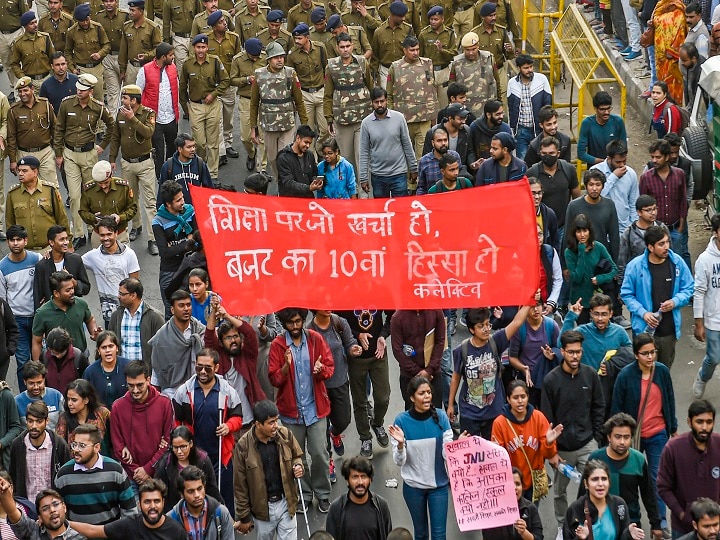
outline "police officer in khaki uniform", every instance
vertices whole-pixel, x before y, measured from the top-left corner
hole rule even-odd
[[[218,57],[222,62],[226,72],[229,75],[233,57],[241,51],[241,44],[238,34],[227,30],[227,23],[219,10],[210,15],[208,22],[212,29],[208,44],[208,53]],[[236,104],[236,90],[228,85],[224,93],[217,95],[222,105],[222,138],[219,151],[219,165],[221,166],[227,163],[227,158],[238,158],[239,154],[233,147],[234,115]]]
[[[52,184],[40,181],[38,177],[39,160],[33,156],[25,156],[17,162],[17,172],[20,182],[9,189],[6,206],[7,210],[6,226],[19,225],[23,226],[28,232],[28,249],[40,251],[46,248],[48,243],[47,238],[48,229],[54,225],[60,225],[68,228],[68,221],[62,201],[57,187]]]
[[[259,4],[259,0],[245,0],[245,6],[236,13],[235,20],[235,25],[236,31],[240,37],[243,46],[248,39],[255,38],[259,32],[268,27],[267,16],[270,10],[268,6]]]
[[[120,93],[120,77],[119,54],[123,33],[123,26],[130,18],[129,11],[118,9],[118,0],[103,0],[103,9],[96,16],[96,20],[103,26],[109,39],[111,50],[102,60],[102,64],[105,70],[104,74],[106,93],[105,93],[109,110],[114,112],[118,109]]]
[[[10,170],[13,174],[17,174],[17,163],[19,159],[31,155],[39,160],[39,174],[41,181],[58,186],[57,172],[52,142],[56,121],[55,113],[48,99],[37,96],[34,91],[30,77],[23,77],[16,82],[15,89],[19,99],[10,108],[8,115],[6,146]]]
[[[508,76],[507,72],[506,59],[514,58],[515,54],[514,50],[514,46],[509,37],[505,28],[496,24],[496,19],[497,5],[490,0],[481,6],[479,13],[483,21],[471,30],[478,35],[478,43],[481,50],[489,52],[493,55],[497,71],[497,79],[499,97],[503,102],[505,108],[507,109],[507,92]]]
[[[235,27],[234,21],[232,15],[227,11],[218,9],[218,0],[201,0],[203,9],[194,17],[191,29],[191,36],[193,37],[201,33],[208,35],[212,30],[211,25],[208,24],[208,19],[213,12],[217,11],[221,11],[226,20],[228,29],[234,31]]]
[[[326,10],[322,7],[316,7],[311,13],[310,18],[312,26],[311,25],[309,37],[311,41],[316,41],[322,43],[329,50],[329,44],[335,40],[332,34],[327,28]]]
[[[162,26],[163,12],[163,0],[146,0],[145,11],[146,17],[155,22],[160,26]]]
[[[484,50],[480,50],[478,36],[475,32],[469,32],[460,40],[463,52],[454,58],[450,70],[450,81],[459,83],[467,88],[465,106],[472,111],[476,117],[482,118],[484,114],[484,103],[490,99],[499,99],[497,80],[497,68],[492,54]]]
[[[110,145],[109,158],[111,164],[115,164],[119,151],[122,151],[121,165],[124,179],[128,180],[138,201],[142,195],[143,207],[148,233],[148,250],[151,255],[159,255],[152,228],[152,222],[156,213],[156,179],[152,151],[152,137],[155,130],[156,112],[141,104],[142,91],[137,85],[124,85],[121,94],[121,104],[113,131]],[[142,221],[137,215],[135,223],[142,227]]]
[[[351,37],[346,33],[340,33],[337,37],[339,56],[328,60],[324,93],[323,111],[329,126],[329,133],[335,137],[343,155],[358,170],[360,139],[360,127],[363,118],[372,112],[370,94],[373,84],[369,59],[361,55],[353,54],[353,45]],[[358,197],[367,199],[370,194],[358,188]]]
[[[309,26],[305,23],[300,23],[294,28],[292,33],[295,45],[289,53],[286,62],[287,66],[294,69],[300,82],[303,100],[308,120],[307,124],[318,133],[315,143],[317,153],[321,156],[322,150],[321,146],[327,137],[328,131],[327,123],[323,113],[325,70],[327,63],[327,52],[323,44],[309,40]]]
[[[418,38],[420,43],[420,56],[432,59],[436,91],[440,109],[444,108],[448,105],[447,88],[449,81],[450,65],[457,51],[457,45],[454,30],[444,25],[444,9],[439,6],[434,6],[428,12],[429,25],[422,30]]]
[[[9,66],[13,42],[22,34],[23,30],[21,22],[21,17],[29,8],[26,0],[9,0],[5,2],[0,2],[0,60],[4,65]],[[12,70],[8,70],[8,76],[11,87],[15,85],[17,79]],[[9,101],[13,102],[15,98],[12,92],[9,97]]]
[[[255,79],[255,71],[265,66],[267,62],[260,40],[256,38],[250,38],[245,42],[244,50],[233,58],[230,71],[230,84],[233,88],[237,88],[240,123],[240,139],[247,153],[246,167],[248,171],[255,171],[257,158],[258,155],[262,161],[260,170],[266,170],[267,162],[265,155],[265,146],[261,139],[260,143],[256,148],[251,139],[250,116],[250,107],[251,87]]]
[[[84,222],[93,229],[102,217],[112,217],[118,224],[118,240],[125,243],[129,243],[127,227],[129,223],[137,213],[137,204],[133,190],[127,181],[117,177],[113,177],[111,164],[107,161],[101,160],[93,166],[92,173],[93,181],[84,186],[79,213]],[[95,234],[92,238],[92,248],[98,247],[100,243],[99,235]]]
[[[50,76],[51,70],[51,57],[55,50],[50,37],[47,33],[38,31],[38,21],[34,12],[28,11],[22,15],[21,19],[25,32],[13,43],[10,63],[10,67],[17,79],[27,75],[31,78],[35,92],[39,92],[42,82]]]
[[[145,0],[130,0],[128,3],[131,20],[124,24],[119,56],[119,64],[121,75],[121,81],[125,84],[135,84],[138,70],[146,63],[153,59],[157,45],[161,42],[161,31],[159,25],[145,17],[144,8]]]
[[[163,41],[173,45],[175,52],[175,63],[179,73],[182,69],[182,65],[190,54],[192,34],[191,36],[192,24],[195,16],[200,12],[201,8],[199,0],[165,0],[163,4]]]
[[[377,13],[376,7],[372,6],[367,6],[365,0],[350,0],[351,9],[342,12],[341,17],[345,25],[362,27],[368,33],[368,39],[372,39],[375,31],[382,23],[382,21]]]
[[[418,39],[414,36],[407,36],[403,42],[404,57],[392,63],[389,70],[387,88],[387,94],[388,108],[399,111],[406,119],[411,139],[414,145],[417,159],[421,156],[425,135],[433,124],[437,113],[437,99],[434,81],[432,60],[420,56],[420,47]]]
[[[432,7],[438,6],[443,9],[444,23],[448,28],[452,29],[453,27],[454,15],[453,0],[419,0],[418,3],[419,10],[423,26],[428,26],[430,23],[428,13]]]
[[[109,144],[114,128],[115,120],[101,101],[93,98],[93,90],[98,81],[92,74],[81,74],[76,83],[77,94],[66,98],[62,101],[58,114],[53,144],[56,157],[56,165],[61,168],[64,164],[68,187],[75,249],[86,244],[83,225],[79,212],[82,187],[92,180],[91,171],[99,156]],[[103,122],[107,128],[100,145],[94,143]]]
[[[475,16],[475,0],[458,0],[456,6],[454,2],[454,18],[452,22],[452,26],[455,33],[460,38],[472,29],[476,25]]]
[[[251,89],[250,113],[251,135],[254,144],[259,145],[261,133],[257,126],[262,127],[268,162],[268,169],[273,177],[277,179],[277,155],[278,151],[294,141],[295,127],[295,113],[299,116],[301,124],[307,124],[308,120],[299,81],[294,69],[285,66],[285,52],[278,42],[271,42],[266,46],[267,66],[256,70]]]
[[[0,92],[0,142],[2,143],[0,146],[0,240],[5,240],[6,238],[2,223],[4,222],[5,210],[5,173],[4,171],[7,143],[8,118],[10,106],[8,98],[4,93]]]
[[[104,68],[102,64],[103,58],[111,52],[110,41],[103,27],[100,23],[90,20],[90,4],[80,4],[75,8],[74,17],[77,22],[70,28],[66,37],[68,68],[77,75],[84,73],[89,73],[95,76],[98,81],[95,91],[95,95],[102,96],[104,91]]]
[[[375,32],[373,36],[372,43],[373,54],[380,64],[378,68],[378,81],[380,86],[385,89],[387,84],[387,77],[391,63],[403,57],[403,50],[402,43],[407,36],[413,34],[412,26],[404,22],[405,16],[408,12],[408,8],[403,2],[392,2],[389,7],[390,15],[387,20]]]
[[[365,56],[366,60],[371,60],[373,54],[371,46],[367,36],[367,32],[361,27],[357,26],[347,26],[338,14],[334,14],[329,18],[327,27],[333,37],[328,48],[328,55],[331,59],[340,55],[337,42],[337,36],[344,33],[350,36],[353,47],[352,54]]]
[[[300,2],[289,10],[287,17],[287,27],[291,32],[295,27],[301,23],[306,23],[309,27],[311,23],[310,17],[313,10],[318,7],[323,7],[323,3],[315,0],[300,0]]]
[[[208,36],[199,33],[193,40],[195,58],[188,59],[183,66],[183,70],[180,76],[179,93],[180,104],[185,112],[189,114],[193,137],[197,144],[197,153],[206,161],[212,180],[217,183],[219,162],[220,127],[222,112],[221,102],[217,98],[225,93],[229,85],[229,75],[223,64],[217,56],[208,54]]]
[[[41,17],[38,23],[38,30],[49,34],[56,51],[66,51],[65,42],[66,33],[73,23],[73,18],[62,10],[63,0],[48,0],[49,13]]]
[[[408,12],[405,17],[405,20],[412,26],[414,34],[418,34],[422,28],[418,7],[414,0],[388,0],[378,5],[378,14],[382,20],[386,20],[390,15],[390,4],[397,1],[402,1],[408,8]]]
[[[261,42],[264,48],[270,43],[274,41],[280,44],[284,51],[288,51],[293,42],[292,35],[281,26],[284,15],[282,11],[278,10],[272,10],[267,15],[268,27],[258,32],[257,37]]]

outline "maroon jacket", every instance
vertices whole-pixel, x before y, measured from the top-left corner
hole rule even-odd
[[[290,418],[298,418],[299,414],[295,396],[295,380],[294,357],[287,374],[282,373],[282,368],[285,363],[285,352],[288,348],[286,341],[287,332],[283,332],[272,341],[269,352],[269,366],[268,373],[271,384],[278,388],[276,402],[280,415]],[[318,418],[328,417],[330,410],[330,403],[324,381],[330,378],[334,371],[334,362],[330,348],[319,333],[310,329],[305,330],[311,367],[319,357],[324,367],[313,378],[314,395]]]
[[[47,369],[46,382],[46,386],[56,389],[64,395],[70,382],[82,377],[85,370],[88,366],[88,360],[77,347],[70,346],[65,357],[59,362],[46,350],[41,357],[41,360]]]
[[[220,341],[215,330],[205,329],[204,342],[205,346],[218,352],[220,359],[218,373],[223,376],[229,371],[231,364],[246,382],[245,393],[252,407],[259,401],[266,399],[266,396],[260,385],[257,375],[258,339],[254,329],[245,321],[237,330],[243,337],[243,345],[240,355],[232,358],[227,353]]]
[[[391,321],[391,341],[393,353],[400,366],[400,371],[403,376],[412,378],[417,375],[420,371],[425,370],[433,377],[439,375],[442,356],[445,345],[445,322],[442,310],[399,310],[394,312]],[[429,365],[425,367],[424,349],[425,337],[433,328],[435,332],[435,343],[431,355]],[[403,345],[410,345],[416,353],[410,357],[403,352]]]

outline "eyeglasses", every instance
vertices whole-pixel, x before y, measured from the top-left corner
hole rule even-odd
[[[603,107],[598,107],[597,110],[599,112],[610,112],[614,109],[613,108],[612,106],[607,106]]]
[[[641,211],[644,212],[651,213],[655,213],[658,211],[658,207],[656,206],[652,207],[650,207],[642,208]]]
[[[610,317],[610,313],[606,312],[602,313],[604,312],[599,313],[597,312],[590,312],[590,315],[594,318],[606,318]]]
[[[657,351],[655,348],[654,350],[646,351],[641,351],[637,353],[640,357],[641,356],[645,358],[649,358],[657,355]]]
[[[203,371],[207,372],[211,372],[214,370],[214,366],[206,365],[196,365],[195,368],[197,372],[203,372]]]
[[[43,505],[39,510],[43,513],[50,511],[51,509],[55,510],[60,508],[61,507],[63,503],[59,501],[55,501],[47,505]]]
[[[232,335],[227,335],[223,337],[223,341],[228,341],[239,340],[240,338],[239,334],[230,334]]]
[[[184,444],[182,445],[173,445],[172,448],[173,451],[181,452],[185,452],[189,449],[190,445],[188,444]]]
[[[88,447],[93,445],[93,444],[74,441],[70,445],[71,449],[74,450],[84,450]]]
[[[303,326],[303,322],[305,322],[301,319],[294,319],[296,320],[291,320],[287,322],[287,326],[294,327],[300,326],[301,327]]]
[[[572,350],[564,349],[564,351],[568,356],[577,357],[581,356],[583,351],[581,350],[583,349],[576,350]]]
[[[118,297],[124,297],[124,296],[132,294],[133,293],[128,292],[118,291]]]

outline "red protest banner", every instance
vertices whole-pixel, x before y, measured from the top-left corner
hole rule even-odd
[[[528,304],[539,283],[539,255],[534,208],[527,182],[510,182],[442,194],[392,199],[340,200],[267,197],[191,186],[191,193],[206,253],[213,290],[222,296],[228,312],[239,314],[265,314],[289,306],[341,310],[372,306],[382,309],[416,309],[472,307]]]

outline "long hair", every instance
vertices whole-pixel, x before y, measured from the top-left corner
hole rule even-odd
[[[84,379],[76,379],[68,384],[65,394],[65,400],[67,404],[67,396],[69,391],[72,390],[79,395],[81,399],[88,399],[87,407],[88,411],[88,420],[96,416],[96,412],[100,405],[94,388],[91,383]],[[67,434],[71,433],[79,424],[78,417],[67,410],[63,413],[67,424]]]
[[[566,236],[568,248],[577,254],[578,244],[576,236],[576,231],[580,229],[588,230],[589,234],[586,246],[588,250],[592,249],[595,241],[595,236],[592,224],[588,218],[583,214],[578,214],[575,218],[570,226]]]
[[[172,439],[179,437],[189,443],[193,443],[189,450],[188,456],[189,464],[199,466],[199,460],[197,452],[197,448],[194,444],[194,437],[191,431],[188,427],[182,425],[177,427],[171,432],[170,439],[171,447],[172,447]],[[173,465],[177,466],[178,462],[177,455],[170,448],[170,459]]]
[[[430,387],[431,395],[432,393],[432,386],[430,380],[425,377],[421,376],[416,376],[409,381],[407,388],[407,392],[408,396],[413,396],[422,384],[426,384]],[[431,405],[431,415],[435,423],[440,427],[439,416],[435,407]]]

